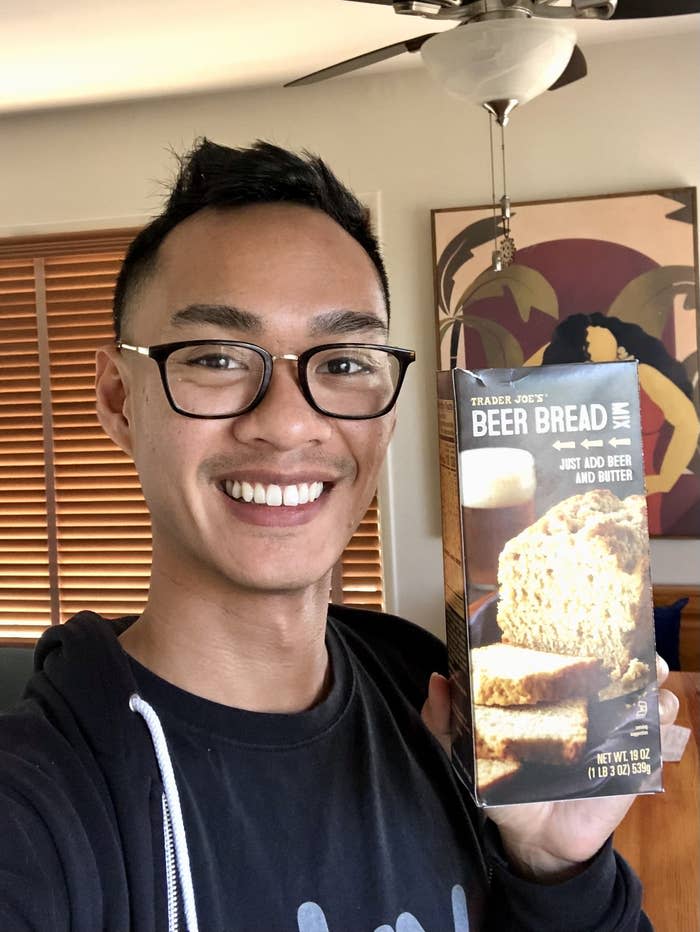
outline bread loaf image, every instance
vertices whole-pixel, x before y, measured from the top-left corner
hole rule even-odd
[[[608,682],[599,698],[612,698],[640,688],[651,680],[649,647],[653,642],[645,497],[633,494],[622,500],[608,490],[597,489],[565,499],[548,510],[539,520],[505,544],[499,559],[499,598],[497,620],[503,643],[577,657],[599,657]]]
[[[490,759],[477,759],[476,763],[477,773],[477,786],[480,793],[483,793],[508,780],[513,776],[521,769],[521,765],[517,761],[505,760],[505,761]]]
[[[473,700],[476,704],[502,706],[527,705],[543,702],[552,702],[568,698],[595,695],[605,681],[599,660],[594,657],[574,657],[562,654],[552,653],[500,643],[471,650]]]
[[[484,758],[553,764],[567,764],[576,763],[582,755],[586,746],[588,725],[587,701],[581,698],[552,703],[543,703],[533,706],[497,707],[474,706],[476,758]]]

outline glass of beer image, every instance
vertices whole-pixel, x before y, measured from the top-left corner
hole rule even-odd
[[[506,542],[535,521],[534,499],[536,486],[534,459],[529,451],[515,448],[491,447],[461,451],[459,464],[463,523],[469,586],[486,589],[496,589],[499,556]]]

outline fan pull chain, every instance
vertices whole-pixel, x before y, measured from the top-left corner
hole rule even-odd
[[[493,140],[493,117],[491,112],[487,111],[489,123],[490,161],[491,177],[491,196],[493,216],[493,234],[494,248],[492,252],[492,268],[496,271],[501,271],[501,256],[498,244],[498,228],[495,183],[494,151]]]
[[[501,147],[502,157],[503,195],[501,199],[501,212],[503,223],[503,229],[504,235],[500,245],[501,254],[501,258],[504,268],[512,264],[516,251],[515,243],[511,235],[510,227],[511,209],[510,197],[507,192],[506,158],[505,141],[505,129],[503,124],[501,124]]]
[[[501,164],[503,187],[504,193],[500,200],[500,215],[502,223],[503,238],[498,243],[498,223],[496,215],[497,206],[496,204],[493,132],[492,116],[489,112],[489,131],[493,213],[494,227],[494,249],[492,253],[492,267],[494,271],[500,271],[512,263],[515,255],[516,249],[510,230],[511,204],[507,191],[506,157],[504,128],[501,123]]]

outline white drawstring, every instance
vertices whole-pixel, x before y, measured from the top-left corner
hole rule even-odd
[[[153,707],[137,694],[133,694],[129,701],[130,708],[142,716],[149,730],[161,776],[167,808],[171,816],[176,863],[183,897],[184,914],[187,932],[198,932],[198,924],[188,848],[178,790],[165,736],[160,721]]]

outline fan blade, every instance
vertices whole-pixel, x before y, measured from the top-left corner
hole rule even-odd
[[[700,12],[700,0],[619,0],[616,11],[613,15],[612,20],[639,18],[695,14]]]
[[[431,33],[406,40],[365,53],[299,78],[284,85],[286,87],[290,87],[314,83],[345,74],[396,56],[405,52],[415,52],[419,50],[423,43],[436,34]]]
[[[580,47],[576,45],[573,50],[569,61],[564,70],[557,80],[547,89],[550,91],[555,90],[572,83],[586,76],[587,72],[587,65],[585,57]]]

